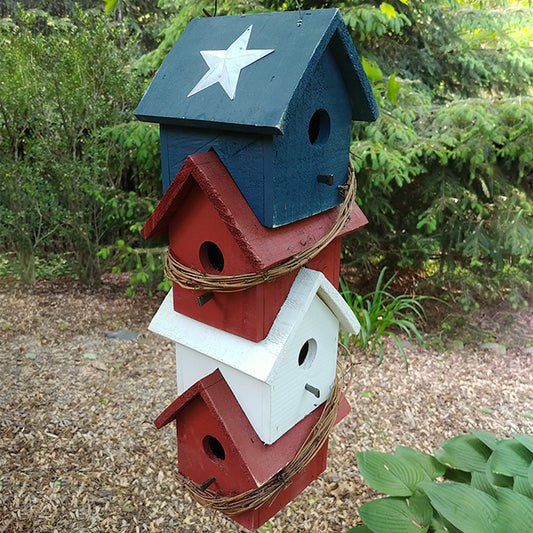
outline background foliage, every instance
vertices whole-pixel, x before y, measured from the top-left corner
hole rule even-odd
[[[365,33],[359,21],[360,4],[346,11],[358,50],[374,65],[375,90],[380,94],[381,118],[376,124],[355,126],[352,148],[359,170],[360,200],[372,223],[365,231],[366,239],[356,236],[348,250],[351,259],[406,267],[434,273],[433,281],[446,281],[461,288],[461,300],[465,308],[476,306],[479,296],[505,296],[515,305],[522,303],[521,295],[530,290],[531,260],[533,253],[532,183],[529,174],[532,168],[532,105],[530,79],[533,66],[532,41],[532,11],[528,3],[503,2],[413,2],[409,5],[396,4],[396,15],[390,18],[394,23],[376,39],[375,30]],[[392,70],[401,86],[396,105],[386,98],[386,77]]]
[[[432,287],[453,288],[466,309],[477,305],[480,298],[505,296],[514,305],[524,304],[533,276],[533,101],[530,81],[533,74],[533,10],[528,0],[428,0],[424,2],[351,0],[343,2],[304,0],[303,8],[340,7],[374,89],[382,114],[374,124],[354,123],[352,153],[358,173],[359,201],[371,224],[345,241],[344,264],[377,273],[384,267],[410,269],[429,281]],[[30,282],[42,262],[95,282],[107,268],[135,270],[137,281],[158,283],[159,242],[153,252],[147,251],[137,232],[160,196],[160,169],[157,127],[135,121],[132,112],[156,70],[190,19],[215,10],[214,1],[83,0],[76,5],[65,0],[26,0],[21,10],[13,0],[0,5],[0,67],[4,75],[0,83],[0,253],[9,253],[10,269]],[[218,2],[217,15],[256,11],[296,9],[295,2],[225,0]]]
[[[67,17],[53,17],[41,10],[18,11],[14,17],[3,19],[0,28],[0,70],[3,74],[0,85],[0,214],[2,221],[0,232],[3,251],[12,253],[13,266],[25,281],[33,281],[37,258],[62,256],[64,267],[87,282],[98,280],[108,263],[96,254],[101,247],[129,232],[130,227],[147,216],[155,200],[153,193],[157,185],[158,166],[148,169],[143,159],[144,152],[153,148],[158,136],[148,134],[149,128],[138,129],[130,125],[132,109],[142,95],[143,87],[131,71],[134,49],[127,44],[118,47],[118,40],[125,40],[123,29],[114,27],[102,13],[92,13],[79,10]],[[148,139],[147,145],[132,146],[141,135]],[[120,131],[129,130],[129,139],[122,141]]]

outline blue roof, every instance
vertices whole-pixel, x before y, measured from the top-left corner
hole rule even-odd
[[[353,120],[373,121],[378,117],[377,104],[352,40],[338,9],[302,10],[302,23],[298,26],[299,12],[279,12],[200,18],[191,21],[165,59],[134,113],[141,120],[169,124],[209,127],[266,133],[282,133],[284,115],[293,97],[298,97],[329,43],[351,98]],[[226,50],[250,29],[249,39],[244,50],[256,50],[268,52],[240,70],[233,100],[220,82],[214,82],[199,91],[196,86],[211,68],[201,52]]]

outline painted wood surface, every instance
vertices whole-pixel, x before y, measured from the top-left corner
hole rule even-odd
[[[178,393],[182,393],[218,368],[222,373],[261,440],[268,444],[272,443],[327,399],[334,383],[337,355],[338,328],[354,333],[359,332],[359,325],[353,313],[336,290],[319,271],[301,269],[267,337],[256,343],[201,323],[174,311],[171,292],[166,298],[150,324],[149,329],[176,342]],[[306,389],[306,385],[318,390],[318,396]]]
[[[181,263],[209,273],[227,275],[263,271],[309,247],[328,232],[337,216],[338,207],[310,218],[276,229],[267,228],[260,224],[217,155],[213,151],[190,156],[144,226],[142,233],[145,238],[155,237],[168,232],[171,252]],[[176,311],[207,324],[254,341],[265,339],[296,276],[294,271],[278,279],[243,291],[231,293],[216,292],[211,300],[200,307],[197,300],[204,292],[187,290],[174,283],[174,307]],[[368,222],[358,206],[354,205],[350,219],[337,238],[308,264],[309,268],[321,271],[334,286],[338,286],[340,259],[341,237],[356,230]]]
[[[322,411],[322,406],[316,409],[271,446],[264,445],[257,436],[220,371],[215,370],[176,399],[155,421],[156,427],[161,428],[172,421],[176,421],[179,471],[188,478],[200,484],[211,478],[216,478],[209,487],[223,495],[238,494],[260,486],[292,460],[307,437]],[[301,473],[292,478],[291,483],[277,495],[275,499],[259,509],[230,517],[248,529],[258,528],[294,498],[326,468],[327,442],[322,447],[317,455]],[[349,412],[349,406],[343,397],[337,418],[336,424]]]
[[[269,227],[281,226],[332,208],[341,202],[337,187],[346,182],[352,120],[375,120],[378,115],[377,104],[351,39],[337,9],[304,11],[301,27],[295,24],[296,13],[286,12],[197,19],[191,22],[165,60],[135,112],[138,118],[161,123],[161,139],[163,190],[167,189],[188,155],[214,149],[228,169],[259,221]],[[274,51],[240,71],[235,98],[230,98],[219,82],[190,96],[190,89],[205,74],[206,66],[200,51],[226,49],[247,28],[251,28],[250,48],[268,48]],[[326,182],[318,176],[331,176]]]
[[[295,96],[299,96],[314,75],[316,67],[330,43],[340,70],[352,96],[352,119],[371,121],[377,119],[378,109],[371,88],[350,36],[338,9],[303,10],[303,23],[297,27],[298,12],[274,12],[195,19],[191,21],[165,59],[134,113],[139,119],[168,124],[206,127],[221,126],[225,129],[253,133],[283,134],[286,126],[285,116]],[[248,49],[274,49],[272,53],[242,70],[238,82],[235,98],[231,100],[218,83],[189,97],[190,91],[208,70],[201,54],[202,50],[224,50],[251,25],[252,27]]]

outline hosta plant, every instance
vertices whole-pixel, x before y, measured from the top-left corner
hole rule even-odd
[[[498,533],[531,531],[533,520],[533,436],[516,435],[508,439],[499,439],[490,432],[474,431],[470,434],[457,436],[445,442],[431,455],[398,445],[394,454],[373,451],[359,452],[357,458],[360,473],[371,487],[388,496],[368,502],[360,507],[359,514],[365,525],[350,529],[347,533]]]

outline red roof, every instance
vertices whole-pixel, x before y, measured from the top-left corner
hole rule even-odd
[[[320,406],[302,420],[271,445],[264,445],[256,434],[219,369],[197,382],[181,395],[161,413],[155,421],[155,425],[159,429],[174,420],[179,424],[180,415],[190,402],[200,396],[211,415],[218,418],[225,428],[227,434],[233,441],[233,445],[240,455],[258,484],[262,484],[283,467],[294,457],[309,434],[323,410],[324,404]],[[350,412],[350,406],[343,396],[335,423],[339,422]]]
[[[207,402],[212,396],[213,392],[219,389],[209,389],[214,385],[222,381],[226,383],[224,378],[218,369],[213,372],[196,383],[183,393],[158,416],[154,423],[159,430],[169,423],[178,418],[179,414],[187,405],[191,401],[199,395]]]
[[[328,232],[336,219],[339,206],[311,217],[276,228],[267,228],[260,223],[249,206],[229,173],[214,151],[188,156],[183,165],[156,208],[142,229],[142,235],[146,239],[165,234],[172,218],[194,185],[198,186],[209,200],[254,269],[260,271],[270,267],[308,248]],[[342,236],[352,232],[365,225],[368,221],[358,206],[354,204],[350,219],[338,235]]]

